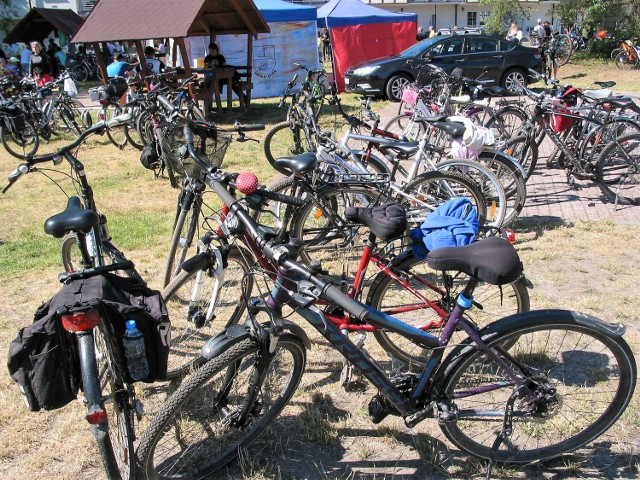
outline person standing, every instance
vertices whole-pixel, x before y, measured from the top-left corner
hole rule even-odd
[[[124,60],[124,55],[121,53],[117,53],[114,58],[114,61],[108,65],[106,70],[108,78],[117,77],[126,77],[131,74],[131,70],[135,65],[129,63]]]
[[[435,37],[437,33],[434,27],[430,25],[429,27],[428,34],[428,38],[433,38]]]
[[[31,49],[26,43],[22,49],[21,48],[20,55],[20,62],[22,70],[22,76],[28,76],[30,72],[30,60],[32,53]]]
[[[541,19],[537,19],[537,23],[535,27],[533,29],[534,36],[536,39],[536,43],[537,45],[541,45],[543,37],[545,36],[545,31]]]
[[[323,52],[323,60],[326,61],[331,61],[331,49],[330,36],[328,28],[324,27],[322,32]]]
[[[53,64],[53,59],[43,50],[42,45],[38,42],[31,42],[31,48],[32,52],[29,69],[29,75],[37,81],[37,85],[41,86],[54,80],[52,72],[56,70]]]

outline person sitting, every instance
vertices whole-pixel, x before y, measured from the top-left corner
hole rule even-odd
[[[164,71],[166,67],[166,65],[156,57],[156,52],[153,46],[147,46],[144,51],[145,61],[146,64],[151,73],[158,74]]]
[[[204,59],[205,68],[212,69],[228,66],[227,65],[225,57],[219,53],[217,43],[211,42],[208,48],[209,53]],[[244,105],[244,96],[240,86],[240,78],[235,68],[232,81],[232,89],[238,97],[241,105]],[[214,77],[214,72],[205,72],[205,87],[209,87]],[[225,82],[225,80],[219,80],[219,89],[221,92]]]
[[[117,53],[114,58],[113,62],[107,66],[107,75],[109,78],[118,77],[127,77],[133,74],[130,70],[137,65],[131,64],[125,61],[122,53]]]

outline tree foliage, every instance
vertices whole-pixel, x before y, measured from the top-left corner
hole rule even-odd
[[[505,33],[511,23],[528,14],[527,9],[523,8],[523,3],[519,0],[480,0],[480,4],[492,7],[490,16],[485,19],[484,25],[484,29],[490,32],[500,34]]]

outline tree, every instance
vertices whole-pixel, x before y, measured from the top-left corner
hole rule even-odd
[[[485,19],[484,28],[490,32],[498,34],[502,34],[507,30],[509,25],[518,19],[528,16],[528,9],[524,8],[520,0],[480,0],[480,4],[492,7],[490,16]]]
[[[12,0],[0,0],[0,31],[6,33],[13,29],[20,19],[19,17],[19,13],[16,8],[12,3]]]

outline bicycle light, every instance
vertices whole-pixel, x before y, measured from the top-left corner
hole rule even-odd
[[[90,310],[74,312],[73,313],[63,314],[61,318],[63,327],[67,331],[73,333],[80,331],[85,331],[90,330],[98,325],[100,318],[98,311],[96,308]]]
[[[502,231],[502,235],[508,242],[512,244],[516,242],[516,234],[514,230],[508,228],[504,228]]]
[[[107,412],[103,409],[98,407],[94,407],[85,417],[88,423],[95,425],[101,424],[107,421]]]

